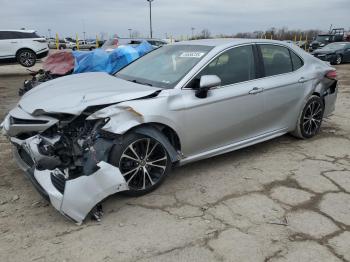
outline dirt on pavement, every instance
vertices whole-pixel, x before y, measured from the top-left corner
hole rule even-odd
[[[10,144],[4,136],[0,136],[0,261],[174,261],[250,261],[254,262],[265,261],[317,262],[350,261],[350,64],[337,66],[340,84],[335,114],[325,120],[320,134],[311,140],[299,140],[287,135],[254,146],[175,169],[162,186],[148,195],[136,198],[117,195],[109,197],[103,204],[105,214],[100,223],[87,219],[83,226],[77,226],[60,214],[39,195],[14,162]],[[15,105],[19,98],[16,93],[28,75],[8,73],[12,71],[0,66],[0,120]]]

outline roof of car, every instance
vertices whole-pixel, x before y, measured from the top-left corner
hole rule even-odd
[[[4,29],[0,29],[0,31],[3,31],[16,32],[31,33],[33,33],[37,31],[35,30],[18,30]]]
[[[175,43],[175,45],[195,45],[214,46],[212,47],[227,45],[237,45],[241,44],[259,42],[259,43],[263,42],[270,43],[281,43],[286,44],[286,42],[276,40],[260,39],[253,39],[233,38],[216,38],[214,39],[209,39],[193,40],[183,41]]]

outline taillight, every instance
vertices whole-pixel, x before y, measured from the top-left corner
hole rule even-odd
[[[330,71],[326,74],[327,79],[328,78],[334,80],[336,80],[337,76],[337,74],[336,70],[332,70]]]
[[[40,43],[46,43],[46,40],[42,39],[35,39],[37,40],[32,40]]]

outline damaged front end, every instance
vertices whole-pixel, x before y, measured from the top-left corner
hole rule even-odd
[[[109,153],[114,144],[118,141],[118,137],[100,129],[108,122],[109,118],[86,120],[92,112],[84,112],[78,116],[66,114],[43,114],[38,117],[32,117],[18,107],[11,111],[2,124],[3,131],[14,146],[14,154],[19,166],[23,169],[38,191],[51,202],[54,207],[67,217],[74,220],[77,224],[81,224],[89,212],[101,201],[109,195],[128,189],[127,183],[118,168],[108,163]]]

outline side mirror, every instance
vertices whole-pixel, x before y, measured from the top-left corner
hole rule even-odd
[[[216,75],[202,75],[200,79],[199,87],[196,91],[195,93],[196,97],[201,98],[206,98],[209,90],[214,87],[217,87],[221,85],[221,79]]]

